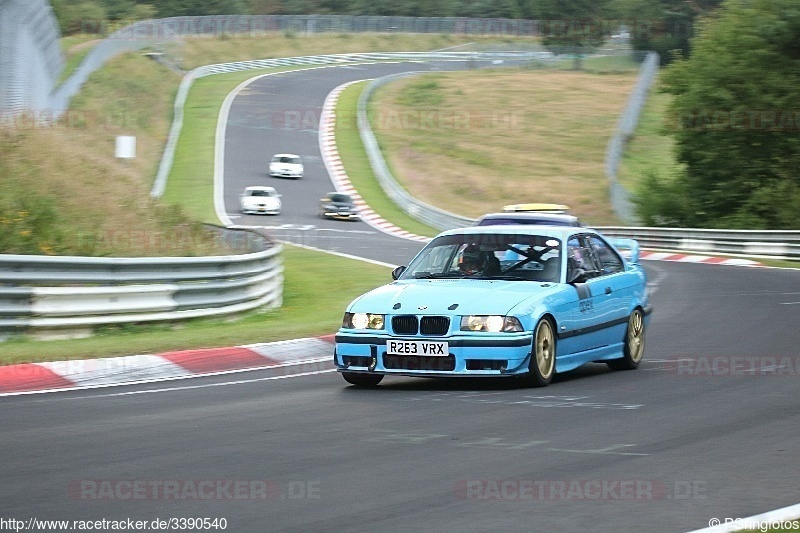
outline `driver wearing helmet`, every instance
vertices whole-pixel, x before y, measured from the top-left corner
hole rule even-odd
[[[484,265],[485,260],[485,256],[475,244],[471,244],[463,249],[459,264],[459,269],[462,273],[470,275],[480,273]]]

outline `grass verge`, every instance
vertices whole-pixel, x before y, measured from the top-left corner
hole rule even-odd
[[[651,90],[650,94],[642,112],[634,135],[628,140],[622,160],[618,169],[618,181],[628,190],[635,193],[641,178],[649,172],[655,172],[662,177],[674,175],[681,167],[675,160],[674,145],[674,140],[668,135],[664,121],[671,96],[658,90],[657,82]]]
[[[575,214],[592,225],[614,225],[619,223],[610,204],[608,183],[604,174],[604,154],[620,113],[636,80],[635,72],[620,74],[600,74],[559,70],[492,69],[453,73],[428,73],[397,81],[377,91],[371,109],[373,129],[394,175],[413,196],[446,210],[475,218],[489,211],[499,211],[507,204],[525,202],[548,202],[569,205]]]

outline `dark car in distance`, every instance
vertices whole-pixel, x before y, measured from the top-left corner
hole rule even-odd
[[[336,192],[331,192],[324,195],[320,200],[320,217],[325,218],[348,220],[358,220],[360,217],[358,210],[351,196],[347,194]]]

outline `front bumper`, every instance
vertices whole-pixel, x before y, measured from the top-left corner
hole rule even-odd
[[[480,376],[514,376],[528,373],[528,363],[532,345],[532,335],[529,331],[513,334],[481,334],[435,338],[365,335],[339,332],[335,339],[334,363],[338,371],[344,372],[427,377]],[[387,355],[386,348],[388,339],[399,340],[424,340],[447,341],[449,353],[445,356]]]
[[[248,207],[246,208],[242,208],[241,212],[244,214],[267,214],[276,215],[280,213],[280,208],[253,207]]]
[[[303,174],[302,172],[298,172],[282,170],[276,171],[269,171],[269,175],[273,177],[290,178],[297,179],[302,178]]]
[[[341,220],[358,220],[360,217],[358,213],[352,212],[323,211],[322,213],[324,217],[329,218]]]

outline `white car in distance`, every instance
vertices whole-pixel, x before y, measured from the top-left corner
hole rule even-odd
[[[243,192],[240,199],[241,212],[245,214],[271,214],[275,215],[279,214],[282,206],[281,196],[274,187],[264,186],[249,186]]]
[[[269,176],[276,177],[298,179],[302,178],[304,173],[304,168],[302,160],[299,156],[294,154],[283,153],[274,155],[269,164]]]

